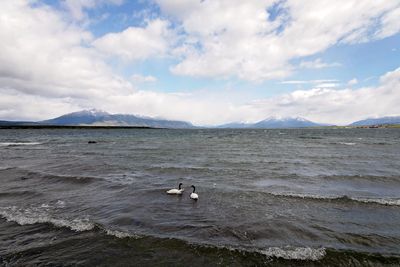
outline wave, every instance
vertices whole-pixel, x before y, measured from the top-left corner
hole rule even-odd
[[[8,171],[6,170],[16,169],[16,167],[5,166],[1,166],[3,167],[0,167],[0,171]]]
[[[331,201],[350,201],[362,203],[370,203],[383,205],[390,206],[400,206],[400,199],[392,198],[377,198],[357,197],[353,197],[345,195],[341,196],[333,195],[325,195],[309,194],[289,192],[268,192],[268,194],[270,194],[274,196],[283,197],[288,197],[306,199],[322,200]]]
[[[12,207],[6,207],[0,209],[0,215],[8,221],[12,221],[17,223],[21,225],[28,225],[40,223],[49,223],[57,227],[65,227],[78,232],[91,230],[95,227],[93,223],[90,222],[86,219],[71,219],[73,220],[54,218],[44,212],[40,208],[24,209],[19,209],[14,206]],[[40,206],[43,208],[47,208],[49,206]]]
[[[23,179],[32,179],[30,178],[42,179],[72,183],[85,184],[90,183],[96,180],[97,180],[97,178],[88,176],[80,176],[52,174],[51,173],[36,171],[31,171],[20,168],[16,168],[20,173],[22,175]]]
[[[331,180],[357,180],[374,181],[393,182],[400,182],[400,177],[397,175],[384,176],[372,175],[332,175],[328,176],[322,175],[317,176],[322,179]]]
[[[0,142],[0,146],[26,146],[39,145],[43,143],[38,142]]]
[[[78,176],[60,175],[43,174],[39,177],[45,179],[56,179],[60,181],[71,183],[86,184],[91,183],[98,179],[93,177],[83,176]]]
[[[143,238],[144,236],[106,228],[100,224],[89,221],[87,218],[76,218],[72,219],[62,218],[55,218],[46,212],[51,205],[46,204],[35,208],[20,209],[14,206],[10,207],[0,207],[0,216],[10,222],[14,222],[20,225],[45,224],[50,224],[55,227],[62,228],[67,228],[75,232],[94,231],[99,231],[107,235],[122,239],[128,238],[137,239]],[[210,247],[218,249],[227,249],[242,252],[258,253],[270,258],[279,258],[293,260],[307,260],[316,261],[322,259],[326,254],[325,248],[295,247],[272,247],[264,249],[234,248],[221,245],[213,245],[189,242],[192,245],[202,247]],[[148,237],[159,238],[161,237],[154,237],[148,234]],[[180,240],[186,242],[188,241]]]
[[[386,205],[400,206],[400,199],[387,199],[369,198],[353,198],[352,196],[351,200],[360,202],[369,203],[375,203],[379,204]]]
[[[211,171],[214,169],[207,167],[203,167],[187,166],[169,165],[153,165],[148,168],[148,170],[154,171],[153,170],[157,171],[161,170],[162,171],[172,171],[170,172],[179,171],[193,171],[198,172]]]
[[[122,239],[127,238],[131,238],[138,239],[142,237],[142,236],[135,234],[124,232],[116,230],[114,230],[103,228],[101,227],[102,230],[108,235],[116,237]]]
[[[28,196],[38,196],[43,194],[35,191],[23,190],[21,191],[16,191],[0,192],[0,198],[5,197]]]
[[[312,136],[300,136],[297,138],[304,139],[309,139],[313,140],[318,139],[324,139],[322,137]]]
[[[338,142],[338,144],[343,145],[352,146],[356,145],[356,143],[350,142]]]
[[[140,238],[140,236],[138,235],[105,228],[99,224],[92,222],[86,218],[76,218],[72,219],[64,218],[55,218],[46,212],[52,206],[48,204],[42,204],[39,208],[34,208],[20,209],[14,206],[10,207],[0,207],[0,216],[9,221],[15,222],[20,225],[29,225],[43,223],[47,223],[59,228],[63,227],[74,231],[79,232],[94,230],[99,230],[110,236],[114,236],[118,238]],[[62,205],[66,204],[62,201],[58,201],[56,205]]]
[[[299,174],[294,172],[283,175],[276,175],[276,178],[265,180],[266,184],[270,185],[269,184],[276,179],[280,181],[284,180],[288,180],[299,181],[299,179],[305,179],[309,180],[310,178],[317,179],[323,181],[332,181],[330,180],[347,181],[356,180],[370,182],[396,183],[396,184],[400,183],[400,176],[391,174],[392,175],[367,175],[359,174],[351,175],[353,174],[348,175],[344,174],[343,175],[337,174],[328,175],[320,174]],[[255,183],[259,185],[263,185],[264,179]],[[290,163],[292,162],[282,161],[282,163]],[[270,163],[275,163],[271,161]]]
[[[229,245],[198,242],[181,238],[162,237],[155,235],[148,234],[144,235],[139,235],[117,230],[107,228],[97,223],[90,221],[86,218],[56,218],[43,210],[54,207],[51,204],[46,204],[38,207],[22,209],[14,206],[10,207],[0,207],[0,216],[7,220],[21,225],[38,224],[47,224],[51,227],[66,228],[76,232],[80,232],[91,231],[96,234],[112,236],[112,238],[123,239],[142,240],[138,242],[162,243],[163,245],[184,248],[190,247],[195,249],[196,253],[208,253],[216,250],[218,254],[222,254],[227,255],[225,251],[231,251],[236,255],[240,255],[253,258],[258,257],[264,261],[276,261],[283,264],[293,262],[301,265],[300,261],[326,263],[326,265],[343,265],[346,261],[358,263],[362,260],[370,259],[372,262],[392,260],[394,262],[398,262],[400,258],[395,255],[387,256],[379,254],[373,255],[361,252],[337,250],[333,248],[317,247],[318,248],[307,247],[285,246],[280,247],[278,246],[261,248],[241,247],[233,247]],[[228,254],[229,257],[234,254]],[[87,236],[82,237],[87,239]],[[58,202],[53,204],[57,205]]]
[[[271,247],[260,252],[268,257],[272,257],[281,258],[289,260],[308,260],[317,261],[325,257],[326,253],[326,249],[324,248],[318,248],[316,249],[308,247],[294,247],[296,248],[290,247],[281,248],[279,247]]]
[[[50,180],[56,182],[62,182],[74,184],[89,184],[95,182],[101,182],[103,181],[123,185],[131,184],[135,182],[137,176],[132,175],[128,176],[124,174],[108,175],[104,175],[102,176],[98,175],[92,176],[60,174],[56,174],[49,172],[34,170],[33,171],[26,169],[18,167],[7,167],[1,168],[0,166],[0,172],[5,171],[16,169],[16,173],[20,175],[21,179],[25,180],[28,179],[37,179]]]

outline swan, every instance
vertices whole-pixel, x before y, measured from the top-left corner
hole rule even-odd
[[[171,189],[167,191],[167,194],[170,194],[181,195],[184,190],[182,187],[181,189],[182,183],[179,183],[178,188],[179,189]]]
[[[198,195],[199,194],[195,193],[195,186],[194,185],[190,186],[193,188],[193,192],[190,194],[190,198],[197,201],[198,199]]]

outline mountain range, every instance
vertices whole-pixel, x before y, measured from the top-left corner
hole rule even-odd
[[[349,125],[353,126],[363,126],[380,125],[399,124],[400,124],[400,116],[387,116],[389,117],[373,118],[369,118],[364,120],[356,121]]]
[[[182,121],[167,120],[123,114],[111,114],[98,110],[93,109],[89,110],[84,110],[63,115],[59,117],[47,120],[35,122],[20,122],[0,121],[0,126],[15,125],[20,126],[33,125],[70,126],[131,126],[142,127],[165,128],[193,128],[194,126],[190,123]]]
[[[24,121],[0,121],[0,126],[87,126],[113,126],[142,127],[165,128],[196,128],[191,123],[183,121],[168,120],[124,114],[111,114],[104,111],[93,109],[66,114],[59,117],[47,120],[34,122]],[[331,124],[326,124],[316,123],[300,117],[288,117],[284,118],[274,117],[268,117],[270,118],[254,123],[250,123],[234,122],[214,127],[217,128],[237,128],[241,129],[248,128],[259,128],[263,129],[272,128],[300,128],[313,127],[334,126]],[[400,116],[395,117],[371,118],[354,122],[348,126],[368,126],[375,125],[400,124]]]
[[[298,128],[313,127],[328,126],[328,124],[321,124],[313,122],[303,118],[298,117],[294,118],[290,117],[282,118],[270,117],[266,119],[255,123],[231,123],[222,125],[217,128]]]

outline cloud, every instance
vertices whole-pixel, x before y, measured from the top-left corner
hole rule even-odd
[[[149,75],[145,76],[139,74],[135,74],[131,76],[131,80],[136,83],[143,83],[156,82],[157,80],[157,78],[153,76]]]
[[[282,84],[318,84],[331,83],[335,83],[339,82],[339,80],[333,79],[322,79],[318,80],[290,80],[279,82]]]
[[[315,84],[315,88],[334,88],[339,86],[339,84],[337,83],[321,83],[316,85]]]
[[[392,10],[383,15],[381,22],[384,25],[377,31],[376,35],[378,39],[383,38],[391,36],[399,32],[400,32],[400,19],[399,21],[400,13],[400,8],[396,8]]]
[[[27,94],[13,90],[0,89],[0,119],[15,120],[25,120],[29,121],[34,120],[41,120],[54,117],[81,109],[79,102],[67,97],[63,98],[49,98],[45,96]]]
[[[0,88],[10,88],[19,92],[36,95],[44,95],[48,97],[65,97],[86,98],[103,96],[116,90],[122,93],[132,90],[131,85],[126,81],[116,75],[112,71],[95,50],[87,48],[93,37],[90,33],[65,22],[62,18],[63,16],[47,6],[31,7],[28,1],[16,0],[14,1],[1,1],[0,8],[3,12],[0,24]]]
[[[170,46],[174,39],[173,32],[169,30],[169,22],[160,19],[156,19],[152,21],[148,21],[146,27],[130,27],[119,33],[109,33],[97,39],[93,42],[93,46],[97,48],[100,51],[108,55],[117,56],[124,60],[132,61],[139,60],[143,60],[150,57],[161,57],[166,55]]]
[[[316,36],[314,41],[305,29],[324,35],[326,30],[340,32],[345,24],[333,30],[317,22],[314,16],[326,18],[327,25],[332,25],[331,14],[307,12],[307,8],[300,14],[293,10],[291,1],[283,2],[292,23],[282,24],[279,11],[274,21],[269,21],[269,15],[263,7],[271,5],[274,1],[241,1],[230,5],[226,2],[212,1],[170,1],[161,8],[179,21],[180,26],[172,31],[180,34],[171,46],[169,38],[172,23],[162,19],[149,20],[143,27],[132,27],[118,33],[112,33],[96,39],[88,31],[66,19],[64,14],[46,5],[32,5],[30,0],[0,1],[1,18],[0,25],[0,118],[8,119],[40,120],[85,108],[97,108],[116,113],[129,113],[191,121],[198,125],[211,125],[234,121],[256,121],[271,116],[300,116],[320,122],[345,123],[371,116],[399,114],[400,92],[400,68],[381,76],[378,86],[357,89],[343,88],[339,80],[281,81],[289,86],[301,84],[309,90],[299,90],[270,98],[245,102],[240,94],[234,96],[235,90],[219,93],[205,90],[191,91],[187,94],[143,91],[113,71],[104,55],[121,57],[134,61],[161,56],[175,56],[179,59],[174,68],[177,73],[186,72],[188,76],[202,74],[213,77],[218,73],[226,77],[235,75],[243,79],[255,80],[286,76],[292,69],[287,60],[291,58],[314,53],[337,42],[339,33],[335,38]],[[372,5],[367,11],[361,10],[362,14],[381,14],[388,3],[394,5],[391,1],[362,3],[360,7]],[[293,22],[305,20],[304,15],[310,16],[308,24],[300,24],[306,28],[294,28]],[[133,76],[138,80],[150,81],[152,76]],[[209,15],[206,20],[198,20],[199,14]],[[161,45],[152,46],[153,38],[160,41]],[[232,21],[238,14],[245,19]],[[221,10],[220,16],[213,14],[213,10]],[[332,2],[324,2],[319,8],[326,6]],[[194,72],[184,66],[198,68]],[[172,53],[167,53],[170,46],[174,47]],[[236,10],[236,4],[243,9]],[[358,12],[352,12],[358,19]],[[150,48],[144,46],[148,41]]]
[[[329,63],[321,62],[323,61],[319,58],[318,58],[313,61],[301,61],[301,63],[299,65],[300,68],[317,69],[332,67],[336,67],[341,66],[341,64],[336,62],[330,63]]]
[[[87,16],[84,11],[86,9],[92,9],[96,7],[96,6],[108,4],[120,5],[122,4],[124,0],[63,0],[62,5],[68,10],[74,20],[80,21],[86,18]]]
[[[114,73],[106,63],[103,56],[91,45],[94,39],[90,33],[63,19],[64,15],[56,10],[44,5],[31,6],[29,1],[17,0],[13,1],[0,1],[0,8],[3,13],[0,22],[0,113],[1,119],[26,120],[38,120],[45,119],[81,109],[94,107],[112,112],[131,113],[175,119],[182,119],[192,121],[199,124],[206,124],[235,118],[235,114],[240,118],[244,117],[246,113],[242,113],[240,108],[236,108],[227,100],[213,99],[194,94],[189,95],[160,93],[138,90],[128,81]],[[155,80],[150,76],[144,76],[145,81]],[[150,26],[142,29],[146,31]]]
[[[286,77],[292,73],[294,67],[290,64],[291,60],[317,54],[336,44],[341,43],[351,44],[384,38],[399,32],[398,12],[400,12],[400,4],[397,0],[379,1],[369,1],[347,0],[336,1],[322,0],[298,1],[294,0],[282,1],[266,0],[244,1],[221,0],[209,1],[177,1],[157,0],[162,12],[176,21],[181,29],[183,40],[180,46],[175,49],[181,60],[170,68],[173,74],[200,77],[223,77],[228,78],[232,76],[251,81],[260,81]],[[314,64],[304,62],[305,66],[327,67],[326,63],[314,62]]]
[[[375,87],[367,87],[354,90],[346,88],[342,89],[322,88],[315,87],[308,90],[299,90],[286,94],[262,100],[257,101],[253,104],[253,108],[258,109],[260,114],[267,114],[283,116],[301,116],[319,122],[325,122],[341,124],[345,124],[368,117],[378,117],[388,115],[400,115],[400,110],[398,104],[400,101],[400,68],[381,76],[379,86]]]
[[[103,99],[112,94],[128,94],[134,90],[130,83],[114,73],[95,50],[88,45],[93,39],[91,33],[66,22],[63,15],[48,6],[42,5],[31,6],[30,1],[16,0],[14,1],[0,1],[0,8],[2,12],[0,23],[0,93],[1,97],[0,112],[4,119],[43,119],[53,115],[75,110],[84,107],[91,107],[93,99]]]
[[[349,80],[347,84],[350,86],[358,84],[358,80],[356,78],[352,78],[354,79]]]

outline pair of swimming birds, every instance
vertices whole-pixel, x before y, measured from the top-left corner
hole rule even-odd
[[[184,190],[184,188],[182,188],[182,183],[179,183],[178,188],[179,189],[171,189],[167,191],[167,194],[176,195],[182,195],[182,194]],[[193,188],[193,192],[190,194],[190,198],[194,200],[198,200],[198,195],[199,194],[195,193],[195,186],[193,185],[190,186]]]

